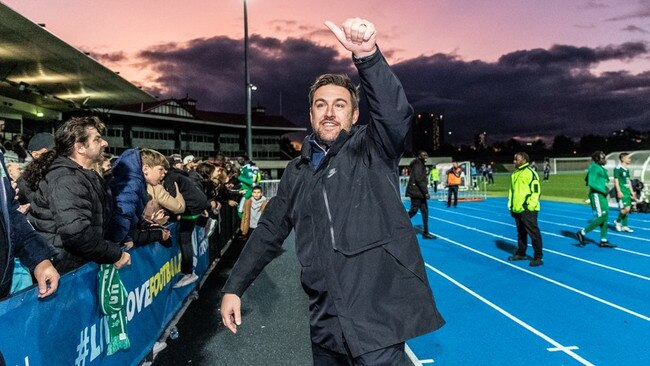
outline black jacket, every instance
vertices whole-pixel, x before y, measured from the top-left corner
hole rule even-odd
[[[0,152],[0,170],[4,172],[0,178],[0,300],[7,296],[10,290],[14,267],[14,258],[18,256],[22,264],[33,270],[41,261],[52,258],[54,251],[48,246],[43,237],[38,234],[27,221],[25,215],[18,211],[18,201],[14,200],[15,193],[6,174],[6,168],[4,164],[4,156]]]
[[[196,215],[201,213],[210,207],[207,197],[200,182],[189,177],[187,172],[172,168],[165,175],[163,183],[165,188],[172,196],[176,197],[176,189],[173,182],[177,182],[180,192],[185,200],[186,204],[186,209],[183,215]]]
[[[302,267],[301,282],[310,300],[312,341],[328,349],[345,353],[342,342],[342,333],[353,357],[392,345],[439,328],[444,322],[435,305],[414,231],[400,198],[397,170],[413,112],[399,82],[378,51],[374,56],[357,64],[363,89],[369,102],[371,121],[369,125],[353,127],[349,134],[343,130],[315,170],[311,161],[312,145],[305,139],[301,157],[290,162],[284,173],[276,196],[271,199],[222,291],[241,295],[276,253],[291,230],[295,230],[297,255]]]
[[[105,227],[110,219],[112,201],[109,193],[105,191],[103,180],[95,171],[86,169],[67,157],[59,156],[53,161],[44,177],[38,184],[28,216],[29,220],[37,231],[43,235],[48,243],[56,252],[54,264],[58,271],[62,273],[75,269],[90,261],[98,263],[112,264],[118,261],[122,254],[119,244],[103,239]]]
[[[419,158],[415,158],[410,164],[410,172],[408,184],[406,192],[406,196],[413,198],[426,199],[428,192],[428,181],[426,172],[426,168],[423,160]]]

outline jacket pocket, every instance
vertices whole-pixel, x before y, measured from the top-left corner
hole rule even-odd
[[[404,239],[393,241],[382,246],[403,268],[417,277],[422,281],[426,283],[428,282],[424,268],[424,263],[416,240],[409,238],[402,238]]]

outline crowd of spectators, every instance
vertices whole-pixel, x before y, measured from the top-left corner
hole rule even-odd
[[[129,251],[133,247],[158,243],[168,247],[178,242],[181,253],[181,274],[174,287],[186,286],[198,280],[193,268],[192,233],[196,225],[205,226],[211,234],[223,206],[247,208],[247,221],[251,216],[251,209],[262,207],[258,202],[261,190],[256,186],[260,176],[254,163],[245,154],[236,158],[239,164],[219,152],[203,158],[177,154],[166,156],[150,148],[130,148],[117,157],[105,152],[108,143],[101,137],[105,127],[98,117],[71,117],[54,134],[40,133],[33,136],[26,147],[21,137],[5,143],[6,148],[1,150],[3,180],[9,193],[2,207],[4,218],[10,220],[11,235],[0,235],[0,254],[8,253],[0,263],[0,299],[31,285],[35,279],[39,284],[39,295],[46,296],[56,291],[59,275],[72,271],[89,262],[113,265],[117,270],[132,263]],[[169,227],[174,221],[178,227],[176,240],[172,240]],[[254,211],[252,221],[254,226],[258,216]],[[253,198],[253,186],[258,190]],[[217,248],[218,256],[223,248]]]

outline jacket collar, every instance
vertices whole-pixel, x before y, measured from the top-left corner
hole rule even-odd
[[[521,165],[521,166],[517,168],[517,170],[521,170],[527,168],[529,165],[529,163],[527,162]]]
[[[357,125],[353,125],[350,133],[342,129],[337,138],[332,145],[328,149],[324,149],[322,145],[318,143],[315,134],[313,133],[309,135],[304,139],[301,152],[301,160],[310,160],[314,148],[320,148],[324,150],[328,156],[332,156],[337,154],[343,146],[348,139],[354,135],[359,128]]]

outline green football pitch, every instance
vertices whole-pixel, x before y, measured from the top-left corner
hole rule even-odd
[[[563,174],[551,175],[548,181],[542,181],[542,192],[541,199],[546,200],[567,202],[582,203],[587,199],[587,189],[584,178],[586,173],[574,173],[570,174]],[[494,176],[495,183],[487,186],[487,192],[489,196],[497,197],[502,196],[507,197],[510,181],[510,174],[499,174]]]

